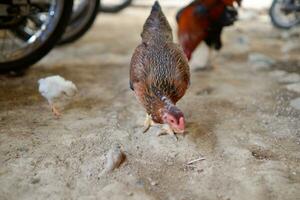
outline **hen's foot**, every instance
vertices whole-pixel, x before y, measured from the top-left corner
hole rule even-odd
[[[178,139],[175,133],[170,127],[169,125],[165,124],[160,128],[160,129],[157,134],[157,136],[165,135],[169,134],[167,135],[171,135],[177,142]]]
[[[150,115],[148,114],[147,113],[146,118],[144,122],[144,128],[143,133],[145,133],[149,130],[152,125],[154,125],[154,123]]]

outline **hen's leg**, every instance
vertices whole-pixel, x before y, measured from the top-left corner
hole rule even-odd
[[[51,106],[52,111],[56,117],[60,117],[61,115],[61,114],[54,105],[55,104],[50,103],[50,108]]]
[[[154,123],[150,115],[148,114],[147,113],[146,118],[144,122],[144,128],[143,133],[145,133],[149,130],[152,125],[154,125]]]
[[[165,125],[162,125],[161,129],[158,131],[157,136],[165,135],[168,134],[172,136],[177,141],[178,139],[176,135],[169,125],[167,124],[163,124]]]

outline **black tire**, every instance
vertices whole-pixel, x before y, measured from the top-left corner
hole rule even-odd
[[[273,0],[271,7],[269,11],[269,13],[271,20],[272,24],[276,27],[280,29],[282,29],[286,30],[290,29],[296,25],[300,23],[300,17],[298,14],[298,17],[296,21],[292,23],[288,24],[284,24],[282,21],[281,23],[279,19],[278,21],[278,17],[276,13],[276,7],[279,2],[278,0]]]
[[[84,10],[74,18],[70,20],[69,24],[65,31],[65,32],[58,43],[58,45],[62,45],[74,42],[75,41],[82,37],[92,26],[97,16],[100,4],[100,0],[88,0],[90,1],[92,5],[94,5],[92,12],[88,10]],[[83,24],[80,24],[80,20],[84,19],[85,18],[87,19],[81,23]],[[72,27],[77,27],[77,30],[76,28]]]
[[[110,13],[115,13],[119,12],[130,5],[132,2],[132,0],[124,0],[124,2],[122,4],[113,6],[109,6],[101,4],[100,9],[99,7],[99,12]]]
[[[45,56],[55,45],[57,42],[61,37],[65,30],[67,26],[72,13],[73,1],[74,0],[64,0],[61,16],[53,31],[50,35],[47,40],[36,49],[29,54],[24,57],[20,58],[16,60],[5,62],[0,62],[0,72],[3,73],[11,71],[20,71],[25,70]]]

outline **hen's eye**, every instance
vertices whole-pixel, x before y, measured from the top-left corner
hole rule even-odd
[[[171,123],[174,123],[174,120],[171,120]]]

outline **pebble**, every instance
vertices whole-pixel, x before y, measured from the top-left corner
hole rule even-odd
[[[152,180],[151,185],[154,186],[158,185],[158,183],[154,181],[153,182]]]
[[[277,78],[281,78],[287,74],[287,72],[282,70],[276,70],[272,71],[270,73],[269,72],[270,76]]]
[[[257,53],[250,53],[248,57],[248,63],[256,70],[266,70],[270,69],[271,66],[275,64],[275,60],[263,54]]]
[[[279,82],[282,83],[293,83],[300,82],[300,75],[296,73],[289,73],[285,75],[280,78],[279,77]]]
[[[290,102],[290,105],[294,108],[298,110],[300,110],[300,98],[297,98],[293,100]]]
[[[291,91],[293,92],[300,93],[300,81],[299,83],[295,83],[287,85],[286,88]]]
[[[40,178],[36,177],[34,178],[32,178],[31,181],[32,184],[36,184],[40,182]]]
[[[158,183],[150,178],[147,179],[150,181],[151,186],[155,186],[159,184]]]
[[[124,153],[122,151],[120,146],[119,145],[115,145],[109,150],[106,156],[106,162],[105,167],[101,174],[112,171],[120,166],[124,161],[126,157]]]
[[[241,35],[235,38],[233,38],[231,45],[232,49],[231,47],[231,52],[235,55],[244,54],[249,52],[250,50],[250,42],[249,37],[244,35]]]

